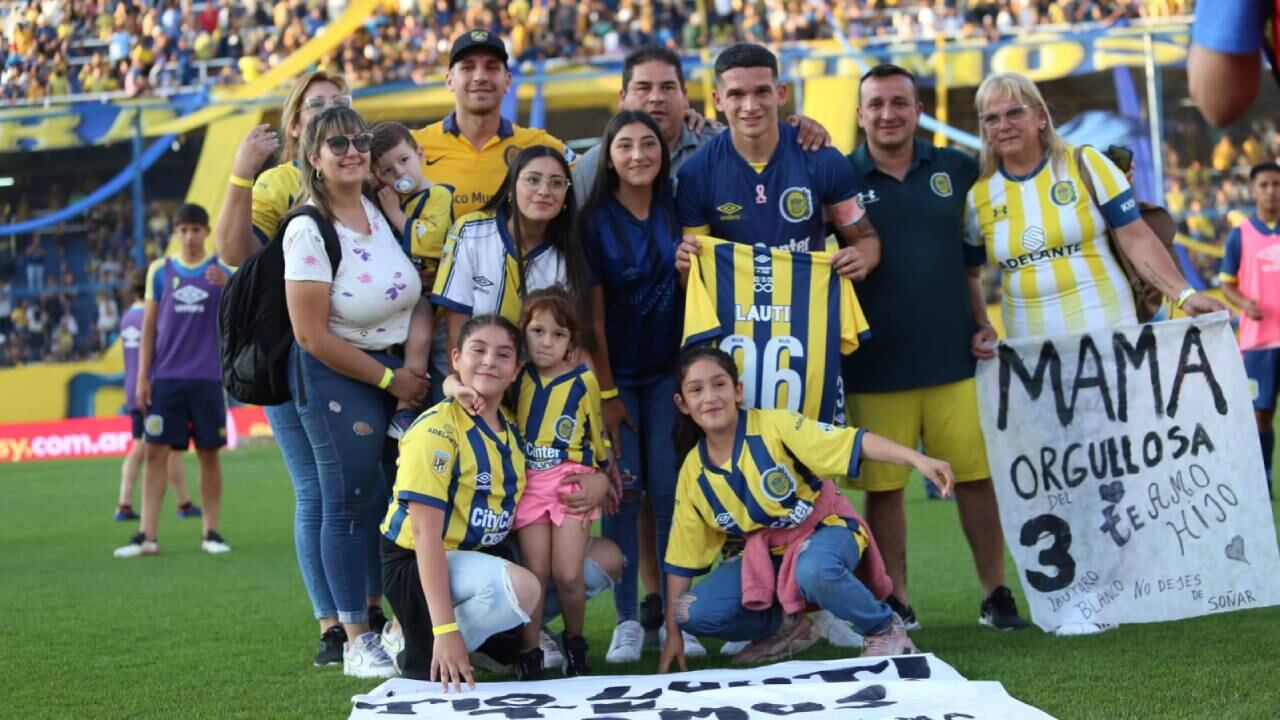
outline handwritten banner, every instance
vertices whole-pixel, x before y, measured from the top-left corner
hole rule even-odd
[[[855,711],[838,716],[868,720],[910,719],[915,720],[1044,720],[1052,717],[1009,696],[998,682],[967,682],[958,672],[932,655],[823,661],[796,661],[750,669],[721,669],[648,676],[591,676],[534,683],[479,683],[475,691],[443,695],[438,684],[400,679],[388,680],[369,694],[353,697],[352,719],[374,720],[388,716],[430,718],[508,718],[670,720],[713,718],[717,720],[748,720],[789,716],[816,718],[833,717],[836,711]]]
[[[1035,623],[1048,631],[1064,624],[1156,622],[1280,603],[1280,555],[1265,484],[1254,418],[1239,350],[1225,313],[1208,318],[1178,320],[1076,336],[1019,339],[1002,343],[996,358],[978,364],[981,417],[1007,544],[1018,569]]]

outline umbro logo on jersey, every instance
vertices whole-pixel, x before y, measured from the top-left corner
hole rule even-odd
[[[740,220],[743,207],[732,202],[727,202],[718,206],[716,210],[721,213],[720,221],[736,220]]]
[[[723,512],[716,515],[715,520],[718,525],[723,529],[727,530],[734,527],[736,524],[731,513],[727,512]]]
[[[757,265],[763,265],[767,264],[771,262],[771,256],[766,254],[758,254],[754,256],[754,260]]]
[[[1262,268],[1263,272],[1275,272],[1280,271],[1280,245],[1273,244],[1263,249],[1257,254],[1257,258],[1263,263]]]
[[[993,208],[993,217],[997,219],[1004,218],[1008,218],[1009,213],[1007,205],[1003,205]]]
[[[490,289],[494,284],[491,280],[481,275],[476,275],[472,279],[476,286],[476,292],[487,295],[490,293],[489,287]]]
[[[128,349],[135,349],[140,346],[141,332],[139,328],[130,326],[121,331],[120,336],[124,347]]]
[[[174,292],[173,295],[177,303],[174,308],[175,312],[182,313],[199,313],[204,311],[203,301],[209,297],[209,293],[202,289],[193,285],[185,285]]]
[[[492,478],[491,474],[487,472],[480,472],[475,477],[476,490],[488,490],[491,488]]]

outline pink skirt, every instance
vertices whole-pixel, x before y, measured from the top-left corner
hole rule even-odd
[[[567,513],[560,499],[561,495],[571,494],[581,489],[578,483],[562,485],[561,480],[573,475],[596,473],[595,469],[572,462],[564,462],[552,469],[541,471],[527,471],[525,488],[516,509],[516,515],[513,529],[518,530],[523,527],[539,523],[550,522],[557,526],[561,526],[566,518],[579,521],[586,519],[581,515]],[[599,519],[600,515],[598,508],[591,513],[589,520]]]

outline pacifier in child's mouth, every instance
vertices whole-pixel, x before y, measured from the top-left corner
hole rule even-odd
[[[412,191],[415,187],[416,183],[408,176],[402,176],[394,182],[393,186],[396,191],[401,194],[406,194]]]

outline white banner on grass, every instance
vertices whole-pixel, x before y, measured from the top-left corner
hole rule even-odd
[[[1224,313],[1196,320],[1179,320],[1073,336],[1003,341],[995,358],[979,363],[978,378],[981,418],[1007,546],[1015,560],[1035,623],[1048,631],[1066,623],[1122,623],[1163,621],[1280,603],[1280,556],[1265,484],[1250,396],[1237,343]]]
[[[930,654],[909,656],[823,661],[796,661],[749,669],[717,669],[665,675],[593,676],[528,683],[480,683],[475,690],[443,695],[438,684],[400,679],[387,681],[370,693],[354,697],[351,719],[380,720],[388,716],[430,718],[538,718],[574,720],[691,720],[696,717],[717,720],[747,720],[782,717],[828,718],[840,711],[839,717],[873,720],[908,718],[917,720],[1052,720],[1051,716],[1011,698],[997,682],[967,682],[957,671]]]

